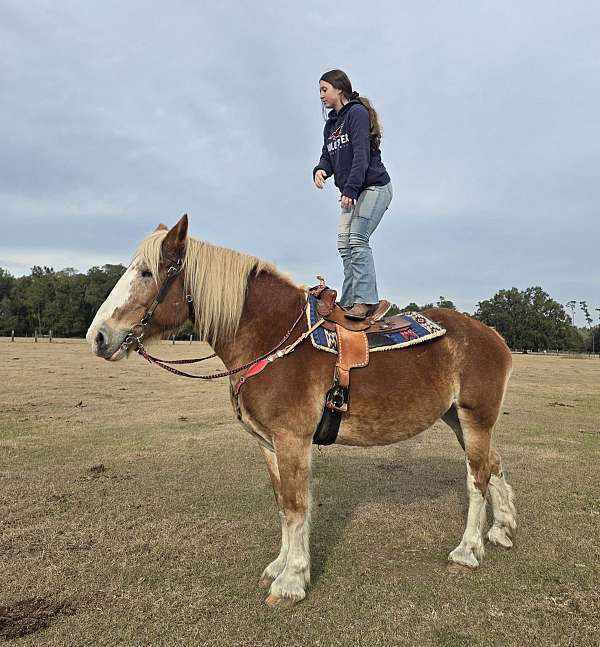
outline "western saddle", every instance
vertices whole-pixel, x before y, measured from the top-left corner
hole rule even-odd
[[[317,314],[324,320],[322,324],[323,328],[337,333],[338,356],[334,371],[333,386],[327,393],[324,414],[314,439],[317,444],[329,444],[335,441],[340,420],[341,414],[348,411],[350,374],[350,369],[367,366],[369,362],[369,348],[368,335],[374,333],[400,331],[410,327],[410,323],[400,315],[385,316],[391,306],[390,301],[382,300],[373,307],[365,320],[354,320],[346,318],[344,308],[336,302],[337,292],[326,286],[324,279],[319,276],[320,284],[308,290],[317,300]],[[337,414],[334,420],[327,421],[327,411]],[[335,427],[335,434],[330,441],[331,426]],[[324,425],[327,429],[323,430]]]

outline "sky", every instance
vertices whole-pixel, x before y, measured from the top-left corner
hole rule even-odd
[[[312,170],[321,153],[323,120],[318,93],[318,77],[331,68],[345,69],[358,92],[372,100],[383,125],[382,156],[394,186],[394,199],[372,239],[380,295],[400,304],[433,302],[443,295],[467,312],[502,288],[540,286],[559,302],[587,300],[595,316],[600,314],[598,244],[600,233],[600,4],[589,2],[517,1],[328,2],[206,2],[177,0],[167,3],[0,0],[0,266],[20,277],[35,264],[86,271],[91,266],[127,262],[138,243],[161,222],[171,225],[188,212],[192,236],[270,260],[300,283],[312,285],[320,273],[332,287],[342,288],[342,266],[336,248],[339,194],[331,182],[321,192],[312,185]],[[575,322],[584,325],[580,310]]]

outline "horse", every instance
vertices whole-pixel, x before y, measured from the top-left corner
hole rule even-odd
[[[281,522],[280,554],[262,571],[258,584],[268,590],[266,604],[289,606],[305,598],[310,579],[310,478],[313,435],[322,416],[325,394],[331,383],[336,356],[314,348],[309,342],[301,343],[308,327],[306,318],[296,318],[306,306],[308,291],[267,261],[188,236],[188,219],[186,214],[171,229],[162,224],[140,244],[126,270],[96,314],[86,336],[96,356],[116,362],[142,346],[142,339],[160,338],[192,319],[202,340],[207,341],[228,370],[220,375],[229,375],[232,407],[243,427],[258,441],[270,477]],[[506,548],[512,547],[517,526],[513,490],[506,480],[499,452],[491,445],[491,434],[500,412],[512,367],[511,353],[499,334],[475,319],[449,309],[433,308],[422,313],[446,328],[445,336],[400,350],[373,353],[367,366],[353,370],[349,411],[343,415],[336,444],[365,447],[386,445],[413,437],[441,418],[454,432],[465,454],[468,507],[465,531],[458,546],[447,555],[451,566],[477,568],[484,558],[484,534],[487,521],[486,495],[491,502],[493,521],[487,535],[488,542]],[[244,382],[236,367],[249,365],[271,348],[279,348],[286,337],[297,342],[294,351],[268,364],[264,370]]]

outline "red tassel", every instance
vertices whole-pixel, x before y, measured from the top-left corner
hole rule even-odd
[[[248,369],[244,374],[244,378],[247,379],[261,372],[270,362],[266,359],[262,359],[255,363],[250,367]]]

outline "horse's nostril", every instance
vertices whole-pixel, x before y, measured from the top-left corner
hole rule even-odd
[[[98,348],[102,348],[105,344],[105,340],[104,336],[102,332],[98,332],[95,338],[95,342]]]

